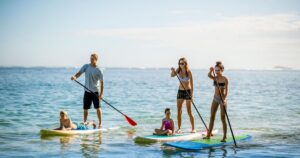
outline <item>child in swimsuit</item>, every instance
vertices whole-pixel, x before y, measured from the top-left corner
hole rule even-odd
[[[172,118],[171,117],[171,112],[170,108],[166,108],[165,111],[165,115],[166,117],[162,120],[162,124],[160,129],[155,129],[155,133],[152,134],[156,135],[173,135],[174,133],[174,122]]]
[[[96,122],[94,121],[83,123],[78,123],[80,124],[73,122],[72,121],[69,117],[67,112],[63,111],[61,111],[60,114],[60,127],[55,129],[56,130],[86,130],[90,128],[88,127],[92,125],[95,130],[96,127]]]

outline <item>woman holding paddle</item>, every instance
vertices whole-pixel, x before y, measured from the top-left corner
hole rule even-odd
[[[211,106],[211,114],[209,127],[209,131],[206,137],[203,138],[205,139],[209,139],[211,135],[213,127],[214,127],[215,116],[219,106],[220,104],[221,112],[221,119],[223,127],[223,140],[222,138],[221,142],[226,142],[227,134],[227,128],[226,115],[228,90],[228,86],[229,84],[228,79],[224,76],[223,75],[224,67],[222,63],[223,62],[217,61],[219,62],[216,62],[215,68],[211,67],[209,73],[208,72],[208,77],[214,81],[214,85],[215,89],[214,97]],[[216,76],[215,74],[216,72]]]
[[[175,68],[172,67],[171,70],[171,77],[173,77],[177,76],[180,82],[177,97],[177,108],[178,130],[175,132],[180,133],[181,133],[182,115],[182,107],[185,100],[186,102],[187,110],[190,120],[192,127],[192,131],[190,132],[194,133],[196,132],[195,129],[194,116],[192,112],[192,99],[194,94],[193,93],[194,89],[192,72],[191,71],[189,68],[189,66],[186,58],[180,58],[178,62],[178,67],[175,71]]]

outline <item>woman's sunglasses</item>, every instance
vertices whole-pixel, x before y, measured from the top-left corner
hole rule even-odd
[[[180,61],[179,65],[185,65],[185,63],[181,62]]]

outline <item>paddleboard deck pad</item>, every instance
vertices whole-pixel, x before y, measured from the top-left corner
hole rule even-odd
[[[186,141],[170,142],[164,143],[164,145],[173,147],[181,149],[190,150],[198,150],[209,147],[216,147],[231,144],[235,143],[234,142],[232,138],[232,137],[227,138],[226,142],[221,142],[222,136],[214,136],[209,139],[202,139],[191,141]],[[235,136],[236,141],[250,140],[252,136],[248,135],[237,135],[239,136]]]
[[[207,134],[206,132],[197,132],[195,133],[182,133],[168,136],[166,135],[152,135],[142,136],[138,136],[133,140],[137,143],[143,143],[160,142],[177,141],[181,141],[192,140],[201,138]],[[212,130],[214,131],[211,133],[215,134],[219,131],[215,130]]]

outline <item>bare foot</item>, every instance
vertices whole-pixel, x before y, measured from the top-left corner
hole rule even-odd
[[[181,129],[177,129],[176,132],[177,133],[182,133]]]
[[[190,132],[192,133],[196,133],[196,130],[194,129]]]
[[[220,141],[222,142],[226,142],[226,138],[224,138]]]
[[[99,124],[98,128],[101,129],[102,128],[102,124]]]
[[[93,129],[96,129],[96,122],[94,120],[93,122],[92,126],[93,124]]]
[[[203,137],[203,139],[210,139],[210,136],[205,136],[207,137]]]

